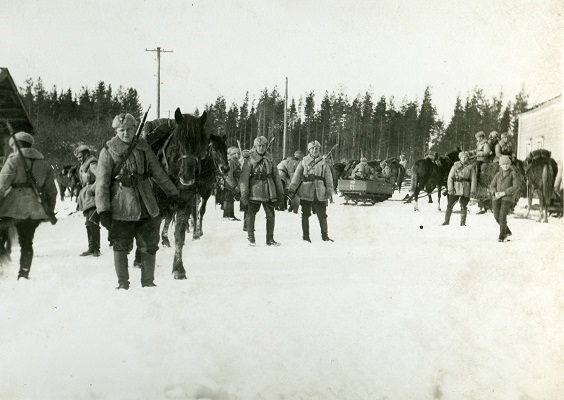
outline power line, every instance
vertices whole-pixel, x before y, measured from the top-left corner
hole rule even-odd
[[[161,52],[170,52],[172,53],[174,51],[167,51],[163,49],[162,50],[160,46],[155,49],[146,49],[145,51],[157,52],[158,71],[157,76],[157,118],[160,118],[160,85],[161,87],[160,78],[160,56]]]

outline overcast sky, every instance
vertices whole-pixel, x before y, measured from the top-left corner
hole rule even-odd
[[[165,117],[179,105],[184,112],[191,112],[223,95],[229,105],[234,101],[240,104],[247,90],[253,99],[262,89],[277,86],[283,96],[286,76],[289,81],[289,97],[297,100],[311,90],[315,91],[318,106],[325,91],[343,90],[351,98],[370,89],[376,98],[394,96],[398,105],[404,97],[411,100],[421,98],[426,86],[430,86],[433,99],[440,116],[450,119],[457,95],[464,96],[475,87],[481,87],[488,97],[504,92],[506,101],[512,98],[524,87],[533,103],[545,101],[561,93],[563,88],[562,49],[563,29],[561,0],[512,0],[338,1],[334,0],[178,1],[63,1],[0,0],[0,66],[7,67],[18,86],[23,86],[25,79],[41,77],[48,91],[53,86],[78,93],[83,85],[93,89],[98,82],[137,89],[144,107],[152,104],[152,118],[157,116],[157,53],[144,51],[158,47],[174,52],[161,55],[161,117]]]

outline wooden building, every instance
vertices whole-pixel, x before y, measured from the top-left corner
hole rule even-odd
[[[517,158],[523,161],[532,150],[541,149],[551,150],[552,156],[559,165],[560,170],[563,164],[564,140],[564,115],[563,111],[564,105],[562,94],[554,98],[544,102],[518,115],[519,121],[517,143]]]

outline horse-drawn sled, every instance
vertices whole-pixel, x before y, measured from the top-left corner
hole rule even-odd
[[[338,189],[345,199],[345,204],[348,204],[351,200],[356,206],[359,202],[364,204],[369,203],[373,205],[377,202],[384,201],[392,196],[394,189],[394,183],[390,183],[386,178],[377,178],[369,180],[358,180],[338,179]]]

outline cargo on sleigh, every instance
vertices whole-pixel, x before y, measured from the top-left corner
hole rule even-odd
[[[338,179],[338,191],[344,196],[346,205],[351,200],[354,204],[361,203],[371,203],[372,205],[378,202],[386,200],[392,196],[394,189],[394,184],[383,178],[377,178],[369,180],[352,180]]]

